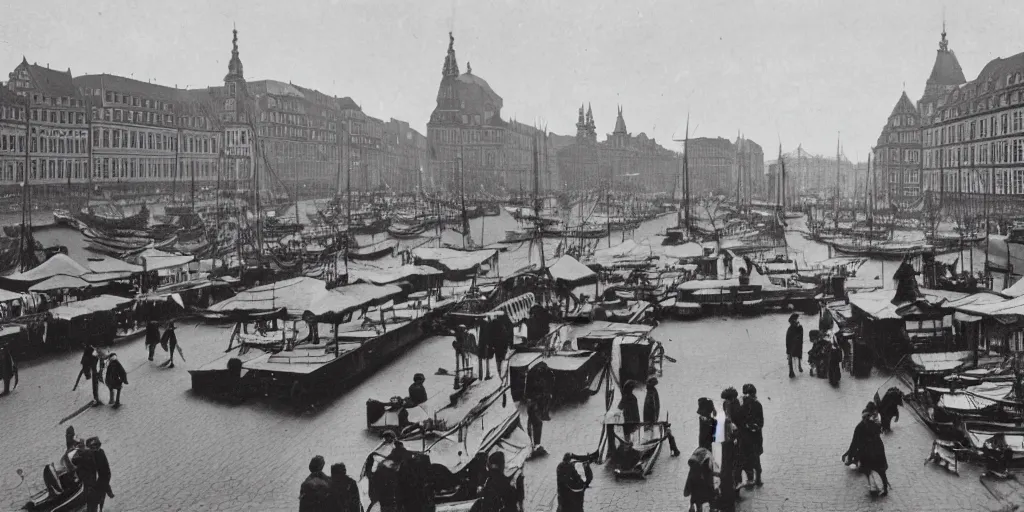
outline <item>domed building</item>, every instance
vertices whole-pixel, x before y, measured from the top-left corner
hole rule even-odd
[[[473,73],[471,65],[467,63],[466,72],[461,74],[454,48],[454,38],[450,32],[449,45],[442,69],[442,76],[437,95],[437,104],[427,125],[427,137],[430,150],[430,178],[435,188],[456,192],[464,188],[468,196],[478,196],[482,193],[503,195],[514,189],[532,188],[535,146],[542,188],[549,191],[551,180],[548,163],[547,136],[539,129],[513,121],[506,121],[501,118],[503,100],[483,78]]]

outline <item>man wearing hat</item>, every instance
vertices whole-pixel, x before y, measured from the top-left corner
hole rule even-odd
[[[763,452],[763,436],[764,416],[762,404],[758,401],[756,388],[753,384],[747,383],[742,386],[742,412],[743,424],[739,425],[740,431],[740,442],[742,446],[740,452],[744,455],[743,468],[747,481],[747,486],[763,486],[761,475],[762,470],[760,458]]]
[[[797,363],[799,371],[803,373],[802,365],[803,343],[803,328],[799,321],[799,315],[795,313],[790,316],[789,321],[790,325],[786,334],[786,343],[787,359],[789,367],[789,374],[790,378],[795,377],[793,366],[793,360],[795,359]]]
[[[111,353],[108,357],[107,370],[106,369],[105,382],[109,391],[109,403],[114,407],[120,407],[120,397],[122,386],[128,384],[126,371],[123,366],[119,361],[115,353]]]
[[[424,386],[425,378],[424,374],[420,373],[416,373],[414,376],[413,382],[408,389],[408,402],[410,406],[417,406],[427,401],[428,397]]]

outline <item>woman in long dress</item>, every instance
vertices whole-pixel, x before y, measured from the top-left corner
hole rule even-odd
[[[859,464],[859,471],[868,478],[869,493],[874,496],[880,495],[884,496],[888,494],[889,484],[886,474],[888,467],[884,444],[881,438],[881,420],[874,402],[869,402],[867,406],[862,413],[862,419],[855,429],[849,450],[843,457],[845,464]]]

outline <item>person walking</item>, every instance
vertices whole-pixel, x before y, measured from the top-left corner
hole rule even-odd
[[[356,481],[347,475],[347,470],[345,464],[341,463],[336,463],[331,466],[330,485],[330,502],[328,510],[332,512],[361,512],[362,508],[360,497],[360,493]]]
[[[83,377],[87,380],[91,380],[93,397],[92,405],[97,406],[102,405],[98,395],[99,392],[100,372],[98,368],[100,361],[100,355],[97,349],[91,344],[87,343],[83,350],[83,354],[80,361],[81,368],[72,391],[76,390],[78,385]]]
[[[311,459],[309,466],[310,474],[302,483],[300,487],[299,506],[299,512],[326,512],[328,509],[328,505],[330,497],[331,481],[323,472],[325,465],[325,461],[322,456],[318,455]]]
[[[541,444],[543,427],[543,422],[550,420],[549,412],[554,376],[547,364],[542,361],[528,371],[524,392],[527,403],[527,429],[533,445],[533,455],[544,455],[546,451]]]
[[[656,377],[650,377],[647,382],[643,412],[643,422],[649,425],[645,426],[648,432],[654,432],[653,424],[659,421],[660,415],[660,397],[657,388],[658,381]],[[680,452],[677,447],[674,437],[671,433],[670,428],[666,427],[666,436],[669,442],[671,453],[673,457],[679,456]]]
[[[462,373],[470,371],[470,366],[468,354],[473,351],[473,348],[476,344],[476,340],[473,334],[469,332],[466,325],[462,324],[456,327],[455,338],[453,341],[453,348],[456,353],[456,383],[463,377]]]
[[[90,437],[86,442],[86,447],[92,452],[97,474],[96,495],[93,501],[97,501],[98,510],[102,510],[106,497],[115,498],[111,486],[111,470],[108,459],[102,447],[102,443],[98,437]]]
[[[760,458],[763,453],[763,436],[764,416],[762,404],[758,401],[756,387],[749,383],[742,386],[743,395],[742,406],[744,422],[741,426],[741,441],[745,462],[743,469],[746,475],[746,487],[753,485],[759,487],[763,486],[762,475],[762,470]]]
[[[0,396],[7,396],[11,391],[11,380],[14,379],[14,388],[16,388],[18,383],[18,369],[16,363],[10,350],[6,345],[0,345],[0,377],[3,381],[3,391]]]
[[[108,357],[108,361],[105,379],[105,383],[109,391],[109,403],[116,408],[121,406],[120,400],[122,385],[128,385],[127,374],[123,366],[117,358],[116,353],[111,353]]]
[[[490,361],[494,356],[491,344],[493,339],[493,322],[488,318],[483,321],[479,331],[479,336],[476,346],[476,354],[478,362],[478,377],[482,379],[488,380],[492,379],[490,369]]]
[[[799,315],[795,313],[790,316],[789,321],[790,325],[786,334],[786,344],[787,358],[789,366],[789,374],[790,378],[795,377],[793,366],[794,358],[796,361],[800,372],[803,372],[802,366],[803,344],[803,328],[799,321]]]
[[[176,350],[184,361],[184,356],[176,337],[174,321],[168,323],[168,325],[161,339],[160,343],[169,353],[169,360],[161,365],[173,369],[174,367],[174,357]]]
[[[872,496],[879,495],[883,496],[887,495],[890,486],[887,477],[888,464],[884,444],[881,438],[881,420],[877,410],[870,410],[861,418],[865,426],[858,453],[860,471],[868,477],[869,487],[869,492]]]
[[[146,328],[145,344],[148,350],[149,361],[153,361],[156,347],[160,344],[160,333],[158,325],[155,321],[148,321]]]
[[[556,468],[557,512],[584,512],[584,505],[585,493],[593,479],[593,473],[589,462],[583,462],[585,479],[581,477],[575,467],[573,455],[567,452]]]
[[[699,446],[692,454],[688,461],[689,470],[682,495],[690,498],[689,512],[702,512],[704,505],[712,505],[716,496],[714,481],[713,455],[709,449]]]
[[[836,342],[833,337],[828,347],[827,352],[828,369],[827,372],[828,379],[830,384],[835,387],[839,384],[841,377],[841,368],[844,357],[843,351]]]

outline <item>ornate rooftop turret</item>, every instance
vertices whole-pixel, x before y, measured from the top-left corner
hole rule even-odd
[[[443,77],[458,77],[460,73],[456,58],[454,47],[454,37],[451,31],[449,33],[450,41],[442,72]]]
[[[615,127],[613,133],[625,135],[627,132],[626,126],[624,121],[622,107],[619,105]]]
[[[966,82],[965,76],[954,52],[950,50],[946,36],[945,23],[943,27],[935,61],[930,75],[926,83],[925,91],[921,101],[935,98]]]
[[[239,57],[237,29],[233,29],[233,34],[231,58],[229,62],[229,71],[225,78],[225,82],[234,81],[240,81],[244,79],[243,65]]]
[[[582,137],[586,135],[587,130],[587,126],[584,107],[582,103],[579,108],[578,115],[578,120],[576,124],[577,130],[577,137]]]

